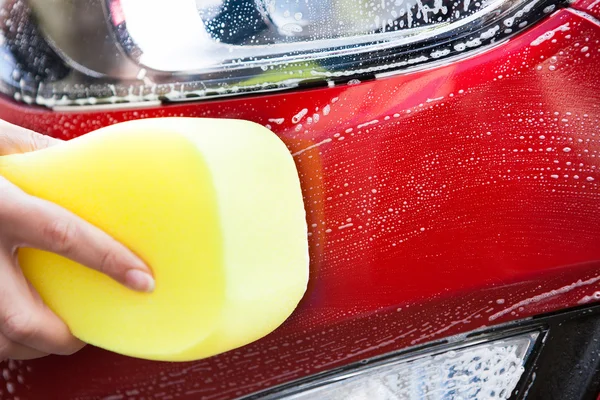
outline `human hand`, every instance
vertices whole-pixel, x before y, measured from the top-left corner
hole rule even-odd
[[[55,204],[29,195],[0,176],[0,362],[6,359],[32,359],[50,354],[69,355],[81,349],[85,345],[73,336],[64,322],[46,306],[39,295],[23,274],[18,264],[17,250],[22,247],[36,248],[58,254],[103,273],[134,290],[149,292],[154,289],[154,281],[148,267],[127,248],[94,226]],[[0,121],[0,156],[9,154],[33,151],[57,144],[61,141]]]

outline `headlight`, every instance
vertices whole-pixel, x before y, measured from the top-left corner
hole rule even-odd
[[[361,399],[382,400],[400,400],[425,399],[429,400],[448,399],[508,399],[519,382],[524,371],[524,366],[539,335],[538,331],[489,342],[478,343],[456,348],[449,348],[442,351],[431,350],[419,355],[402,357],[373,366],[335,375],[303,385],[294,385],[293,388],[260,398],[271,400],[306,400],[310,399],[333,400],[357,400]]]
[[[557,0],[169,0],[0,0],[0,24],[1,32],[0,91],[22,101],[50,106],[57,106],[166,100],[177,101],[215,95],[226,95],[289,88],[304,84],[336,84],[357,78],[369,78],[379,73],[426,67],[433,62],[463,54],[496,43],[535,22],[558,6]]]

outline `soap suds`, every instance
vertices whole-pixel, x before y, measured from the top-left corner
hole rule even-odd
[[[503,310],[492,315],[488,318],[490,322],[500,317],[505,315],[522,307],[545,300],[552,297],[567,293],[579,287],[588,286],[600,281],[600,275],[599,275],[584,281],[580,280],[576,282],[569,285],[540,294],[523,300],[516,303],[510,307]]]

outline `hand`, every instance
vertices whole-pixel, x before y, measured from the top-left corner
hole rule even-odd
[[[0,362],[6,359],[30,359],[52,354],[69,355],[79,350],[85,345],[73,336],[66,325],[43,302],[39,295],[26,279],[19,267],[17,259],[17,250],[21,247],[35,248],[55,253],[99,271],[111,277],[134,290],[150,292],[154,287],[154,281],[148,267],[130,251],[103,232],[80,218],[55,204],[30,196],[0,176]],[[0,121],[0,155],[33,151],[60,143],[58,140]]]

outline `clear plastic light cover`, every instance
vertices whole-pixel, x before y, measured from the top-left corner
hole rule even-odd
[[[387,400],[508,399],[518,383],[524,371],[525,363],[539,334],[534,332],[491,342],[481,343],[462,348],[455,348],[439,353],[427,353],[417,357],[401,359],[376,366],[329,378],[328,380],[295,387],[289,392],[265,397],[265,399],[305,400],[313,399],[328,400]]]
[[[214,95],[225,95],[290,88],[306,83],[334,85],[352,79],[372,77],[379,73],[422,67],[493,44],[525,28],[560,6],[559,0],[168,0],[0,0],[0,90],[20,101],[50,106],[84,105],[165,100],[178,101]]]

